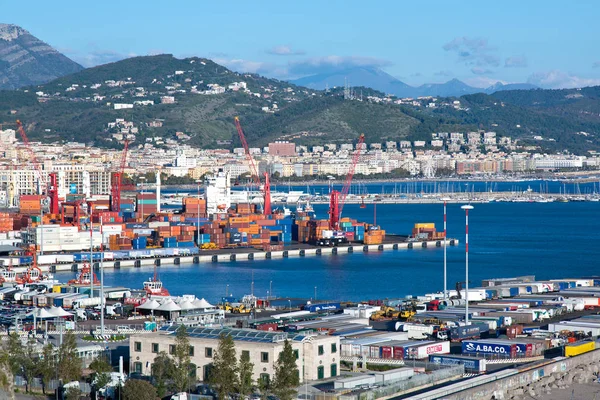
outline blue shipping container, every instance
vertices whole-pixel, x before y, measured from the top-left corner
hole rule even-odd
[[[341,309],[341,307],[340,303],[324,303],[320,304],[312,304],[304,307],[304,309],[309,311],[312,312],[333,311]]]
[[[457,357],[442,355],[429,355],[429,362],[444,365],[464,365],[466,370],[481,372],[485,372],[485,363],[480,359],[473,358],[472,359]]]
[[[496,343],[492,342],[464,341],[462,344],[462,353],[470,353],[493,354],[510,356],[512,347],[515,346],[516,354],[518,355],[526,353],[527,344],[518,344],[520,343],[511,344],[503,342]]]

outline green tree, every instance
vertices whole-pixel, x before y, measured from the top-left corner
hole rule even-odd
[[[230,334],[221,333],[219,340],[218,348],[213,357],[213,365],[210,372],[209,381],[217,391],[219,400],[225,400],[231,392],[232,394],[238,386],[237,379],[237,363],[233,338]]]
[[[42,390],[45,395],[45,390],[56,373],[55,347],[50,343],[43,347],[42,351],[42,355],[39,360],[37,365],[38,369],[38,373],[41,377],[42,381]]]
[[[6,346],[6,351],[9,358],[9,364],[11,371],[13,375],[18,375],[23,373],[22,365],[21,363],[24,356],[23,346],[20,338],[15,332],[9,333],[8,340]]]
[[[10,356],[8,352],[5,347],[0,349],[0,387],[9,393],[11,397],[10,398],[14,400],[15,397],[14,392],[14,376],[11,369],[11,363]]]
[[[238,372],[238,391],[237,391],[241,398],[244,398],[251,394],[253,385],[253,370],[254,364],[250,362],[250,358],[248,352],[242,352],[239,363]]]
[[[63,343],[59,346],[58,353],[58,363],[57,367],[59,380],[60,378],[64,382],[69,382],[78,380],[81,377],[82,369],[81,361],[78,356],[77,351],[77,346],[75,337],[71,332],[67,332],[63,339]]]
[[[180,324],[176,332],[174,353],[173,358],[172,378],[175,391],[180,392],[185,392],[189,388],[190,382],[190,368],[191,364],[190,357],[190,350],[189,335],[185,326]]]
[[[111,365],[105,357],[98,357],[90,363],[89,368],[94,371],[92,376],[92,380],[97,391],[98,390],[102,389],[111,382],[111,377],[110,372],[114,371]]]
[[[153,383],[157,391],[157,395],[161,398],[165,396],[167,392],[167,383],[170,378],[173,367],[173,363],[172,359],[168,356],[166,352],[161,351],[156,356],[152,365],[152,369],[151,373],[153,378]]]
[[[64,395],[65,400],[77,400],[81,398],[82,393],[80,389],[76,387],[71,387],[66,390]]]
[[[22,357],[20,361],[22,367],[22,371],[27,383],[26,384],[26,392],[29,392],[30,384],[38,374],[38,367],[39,355],[36,348],[36,341],[34,337],[30,336],[25,347],[24,346]]]
[[[279,355],[275,367],[275,374],[271,390],[281,400],[291,400],[295,398],[297,394],[296,389],[300,383],[299,380],[299,371],[296,362],[296,358],[290,342],[287,339],[284,343],[284,349]]]
[[[156,400],[157,396],[157,392],[156,388],[146,381],[134,379],[129,379],[125,384],[122,391],[122,400]]]

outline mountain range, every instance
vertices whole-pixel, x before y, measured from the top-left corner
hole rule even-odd
[[[327,88],[348,86],[355,87],[368,87],[389,94],[404,98],[409,97],[433,96],[446,97],[459,97],[466,94],[483,93],[491,94],[498,91],[509,90],[522,90],[537,89],[535,85],[525,83],[511,84],[504,84],[499,82],[487,88],[478,88],[470,86],[456,78],[444,83],[425,84],[415,87],[407,84],[392,76],[379,68],[373,67],[356,67],[347,69],[304,77],[289,81],[297,85],[319,90],[323,90]]]
[[[0,24],[0,89],[14,89],[30,85],[34,85],[47,82],[58,77],[82,71],[83,67],[65,56],[46,43],[40,40],[19,26],[8,24]]]
[[[482,91],[457,80],[413,87],[378,69],[358,68],[296,80],[292,83],[253,74],[235,72],[208,59],[195,57],[179,59],[169,54],[136,57],[85,69],[15,25],[0,25],[0,81],[3,88],[24,88],[13,90],[0,90],[0,124],[14,125],[17,118],[23,121],[30,138],[46,142],[79,141],[101,147],[120,147],[118,120],[132,121],[137,130],[134,144],[155,143],[160,147],[184,143],[204,148],[235,147],[240,145],[233,118],[239,116],[248,140],[254,146],[263,146],[274,140],[288,140],[305,145],[352,142],[364,133],[370,143],[405,140],[431,140],[433,132],[468,132],[478,130],[493,130],[500,136],[510,136],[520,144],[555,152],[567,150],[581,154],[600,149],[600,86],[577,89],[549,90],[529,90],[531,85],[505,85],[498,83]],[[397,104],[384,98],[387,92],[402,97],[437,96],[434,106]],[[346,81],[366,98],[346,99],[342,89]],[[331,90],[326,91],[309,88],[323,88],[328,85]]]

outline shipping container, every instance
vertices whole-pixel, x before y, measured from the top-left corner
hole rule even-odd
[[[566,345],[564,354],[566,357],[570,357],[580,355],[586,353],[590,351],[595,350],[596,346],[594,341],[585,341],[587,342],[582,342],[570,344]]]
[[[429,362],[444,365],[464,365],[465,371],[473,373],[486,373],[486,358],[470,357],[455,355],[429,355]]]

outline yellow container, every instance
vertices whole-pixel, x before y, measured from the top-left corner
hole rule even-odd
[[[414,227],[416,229],[431,229],[435,228],[435,223],[416,223]]]
[[[595,350],[595,342],[591,341],[590,342],[586,342],[579,344],[574,344],[565,346],[565,355],[566,357],[570,357],[580,355],[586,353],[590,351]]]
[[[52,289],[52,293],[61,293],[61,286],[59,285],[54,285]]]

